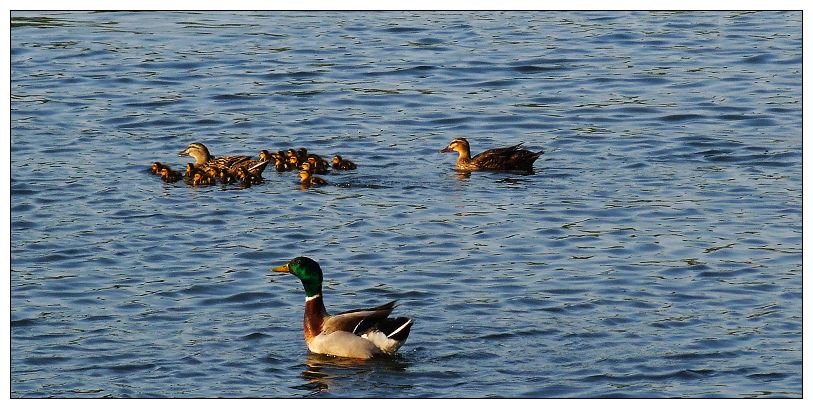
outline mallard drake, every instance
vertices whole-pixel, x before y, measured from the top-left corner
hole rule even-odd
[[[341,170],[353,170],[357,168],[357,167],[352,161],[344,159],[338,154],[332,158],[332,162],[331,164],[334,169]]]
[[[297,257],[286,264],[272,268],[272,271],[291,274],[300,279],[305,290],[304,338],[310,352],[352,358],[368,359],[376,355],[390,355],[395,353],[406,340],[414,322],[409,317],[388,318],[392,311],[396,306],[394,301],[373,308],[353,310],[333,315],[328,314],[323,301],[322,290],[323,273],[318,263],[307,257]]]
[[[451,152],[458,152],[459,156],[456,162],[456,169],[463,171],[490,170],[497,171],[532,171],[534,161],[545,151],[533,152],[525,149],[521,149],[522,143],[512,146],[487,150],[471,158],[469,142],[464,138],[456,138],[451,141],[447,147],[441,150],[442,153]]]
[[[316,176],[312,176],[311,172],[307,170],[301,170],[299,173],[301,186],[306,188],[309,187],[314,187],[326,185],[329,183],[327,181],[321,178]]]
[[[174,171],[167,167],[163,167],[159,172],[161,179],[166,182],[170,183],[174,183],[180,180],[182,176],[181,176],[180,172]]]

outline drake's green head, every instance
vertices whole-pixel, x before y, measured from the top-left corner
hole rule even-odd
[[[305,290],[306,297],[310,297],[321,293],[321,290],[323,277],[321,269],[317,262],[307,257],[302,256],[293,259],[287,264],[272,268],[272,271],[292,274],[300,279]]]

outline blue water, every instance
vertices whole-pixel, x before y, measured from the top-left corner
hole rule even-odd
[[[14,12],[11,17],[11,397],[802,397],[802,12],[649,13],[645,12],[394,12],[158,13]],[[396,357],[363,363],[308,354],[302,338],[303,289],[295,277],[272,274],[268,269],[301,254],[317,259],[325,272],[325,304],[334,312],[399,299],[398,313],[416,320],[410,338]],[[243,190],[236,186],[198,187],[163,183],[146,169],[156,159],[180,168],[187,162],[176,153],[194,141],[206,143],[214,154],[245,154],[304,146],[325,156],[340,153],[359,164],[358,170],[327,175],[330,186],[301,191],[296,175],[265,170],[266,183]],[[524,141],[530,149],[546,149],[531,175],[454,172],[454,156],[437,153],[455,136],[467,136],[474,152]]]

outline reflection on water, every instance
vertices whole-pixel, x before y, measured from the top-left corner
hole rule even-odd
[[[405,391],[411,389],[410,385],[399,385],[389,384],[389,380],[401,379],[410,366],[409,362],[400,355],[375,357],[369,360],[335,357],[327,355],[308,353],[305,360],[306,369],[302,371],[301,376],[305,383],[294,388],[310,391],[310,395],[340,392],[347,388],[359,387],[373,391],[373,397],[378,393],[383,393],[382,397],[397,397]],[[369,381],[369,385],[364,384]]]

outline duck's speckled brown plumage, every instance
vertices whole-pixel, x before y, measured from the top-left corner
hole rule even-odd
[[[215,157],[210,154],[207,147],[201,143],[191,143],[185,150],[179,152],[179,156],[189,156],[195,158],[195,167],[201,168],[228,169],[231,173],[235,172],[237,168],[242,166],[250,172],[256,175],[261,175],[263,171],[269,162],[269,160],[263,160],[262,158],[258,160],[246,155],[225,156]]]
[[[456,169],[463,171],[489,170],[494,171],[520,171],[533,172],[533,162],[545,151],[534,152],[521,148],[522,143],[512,146],[487,150],[471,158],[469,142],[464,138],[455,138],[440,152],[458,152],[459,156],[456,163]]]

